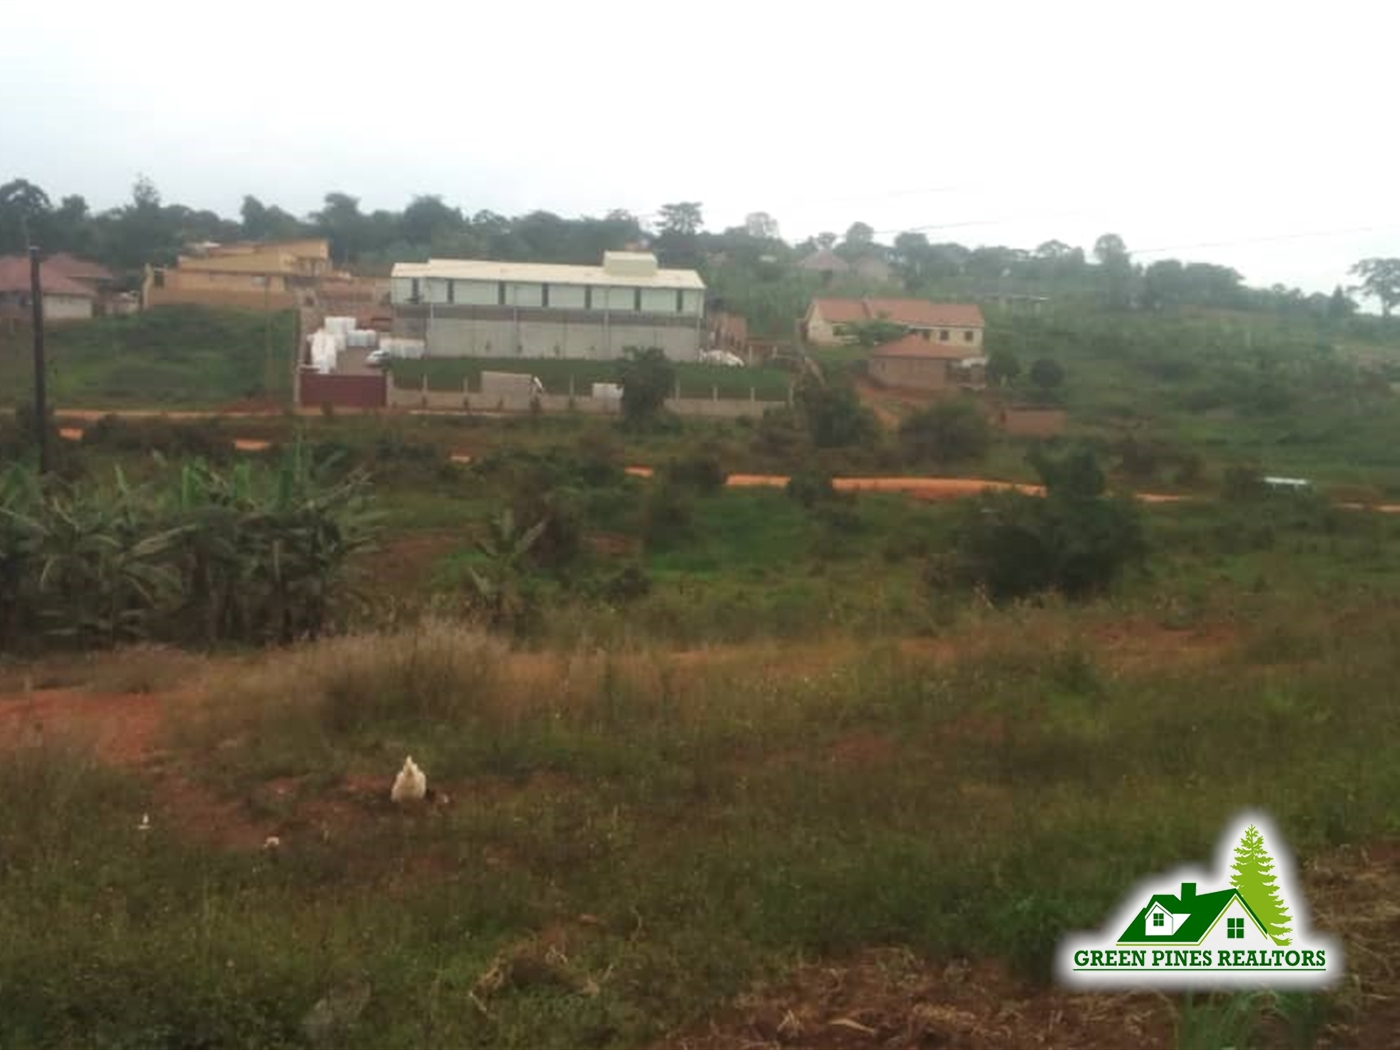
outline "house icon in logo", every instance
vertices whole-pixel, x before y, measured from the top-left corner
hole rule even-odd
[[[1161,893],[1152,895],[1148,903],[1126,928],[1116,944],[1123,947],[1173,946],[1215,948],[1272,948],[1275,942],[1259,918],[1237,888],[1197,895],[1195,882],[1183,882],[1178,896]]]

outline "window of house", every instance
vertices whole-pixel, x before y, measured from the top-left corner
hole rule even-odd
[[[928,330],[924,330],[920,333],[925,342],[931,340],[931,332]]]
[[[593,309],[593,286],[586,286],[584,290],[584,303],[585,309]]]
[[[634,290],[634,303],[633,310],[640,312],[642,309],[642,288],[638,288]]]
[[[501,306],[505,306],[507,301],[506,294],[506,283],[503,281],[499,281],[497,287],[497,304]]]
[[[949,330],[943,329],[939,331],[939,339],[941,342],[945,342],[949,341],[950,333],[949,335]]]
[[[964,341],[968,343],[973,343],[976,334],[971,330],[964,331]]]
[[[1244,935],[1244,921],[1242,917],[1227,919],[1227,937],[1230,939],[1243,939]]]
[[[447,301],[450,305],[455,302],[455,295],[456,281],[450,279],[446,281],[447,289]]]
[[[550,305],[550,288],[548,284],[541,284],[541,306],[547,309]]]
[[[1153,918],[1153,927],[1160,927],[1164,926],[1164,916],[1162,912],[1159,911],[1154,913]]]
[[[410,298],[410,302],[416,303],[420,301],[420,281],[416,278],[411,279]]]
[[[683,298],[684,300],[683,290],[677,288],[675,295],[675,309],[677,313],[682,313],[684,308]]]

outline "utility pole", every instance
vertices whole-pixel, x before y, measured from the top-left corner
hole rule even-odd
[[[33,344],[35,422],[40,474],[47,474],[49,466],[46,388],[46,371],[44,341],[43,297],[39,248],[31,245],[29,249],[30,262]]]

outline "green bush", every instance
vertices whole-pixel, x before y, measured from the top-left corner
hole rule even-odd
[[[716,456],[702,451],[672,461],[665,470],[666,480],[675,485],[690,489],[701,495],[711,495],[724,487],[727,475]]]
[[[648,548],[658,550],[673,546],[691,536],[693,532],[694,511],[688,494],[681,488],[664,480],[653,487],[644,501],[642,515],[642,537]]]
[[[1130,500],[1105,498],[1103,480],[1091,453],[1077,453],[1056,461],[1037,453],[1031,459],[1048,491],[1043,498],[1012,491],[984,494],[969,504],[956,528],[950,576],[959,583],[983,586],[993,600],[1004,600],[1055,589],[1076,600],[1103,590],[1129,565],[1142,560],[1146,550],[1138,507]]]
[[[807,469],[791,475],[785,487],[785,492],[787,496],[809,510],[820,504],[836,501],[837,493],[832,484],[831,476],[822,470]]]
[[[899,426],[899,442],[906,462],[910,464],[934,463],[942,465],[979,459],[985,456],[991,442],[991,427],[977,403],[968,398],[959,397],[942,400],[905,418]]]

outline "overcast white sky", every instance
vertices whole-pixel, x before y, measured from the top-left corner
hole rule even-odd
[[[862,220],[883,232],[925,226],[931,239],[1030,247],[1053,237],[1089,248],[1099,232],[1117,231],[1134,251],[1174,247],[1173,256],[1234,264],[1250,282],[1330,290],[1360,256],[1400,254],[1393,67],[1400,5],[1378,2],[1147,2],[880,2],[876,0],[496,0],[390,3],[244,0],[241,4],[53,1],[46,4],[4,3],[0,47],[0,180],[26,176],[57,197],[81,192],[96,210],[123,202],[138,171],[152,176],[165,198],[235,216],[244,192],[304,214],[330,189],[358,195],[365,209],[402,207],[414,193],[435,192],[468,211],[600,213],[617,206],[647,215],[669,200],[701,200],[710,229],[738,223],[752,209],[771,212],[790,241]]]

